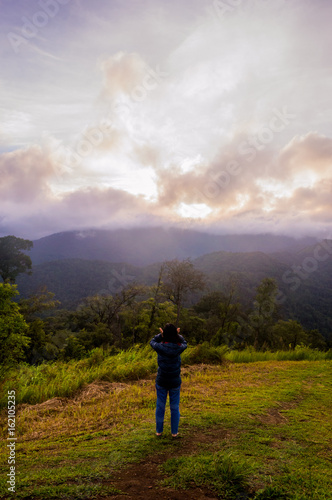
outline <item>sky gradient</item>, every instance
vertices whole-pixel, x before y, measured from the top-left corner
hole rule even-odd
[[[0,236],[9,234],[34,239],[58,231],[157,225],[174,225],[220,233],[272,233],[332,238],[332,29],[332,4],[327,0],[195,0],[191,1],[121,0],[0,0],[1,52],[0,96]]]

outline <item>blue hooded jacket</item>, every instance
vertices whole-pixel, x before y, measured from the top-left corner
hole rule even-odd
[[[177,344],[169,342],[163,342],[163,336],[158,333],[150,342],[151,347],[158,353],[158,370],[156,380],[156,384],[167,389],[175,388],[181,386],[181,379],[180,375],[181,365],[181,359],[180,355],[187,347],[187,343],[181,335],[179,336],[181,343]]]

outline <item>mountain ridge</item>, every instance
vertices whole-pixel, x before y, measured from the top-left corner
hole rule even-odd
[[[265,253],[295,251],[317,243],[317,239],[309,236],[298,239],[288,236],[265,234],[220,235],[185,229],[156,227],[152,228],[118,229],[112,230],[68,231],[50,235],[34,241],[34,245],[29,254],[34,265],[57,260],[61,260],[69,258],[80,258],[90,260],[100,260],[112,262],[126,262],[133,265],[146,265],[156,262],[175,259],[196,258],[202,255],[218,251],[242,252],[261,251]]]

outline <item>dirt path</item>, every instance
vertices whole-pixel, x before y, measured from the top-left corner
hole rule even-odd
[[[226,429],[214,428],[213,430],[197,432],[172,441],[174,442],[173,450],[162,453],[155,454],[146,458],[139,463],[128,466],[117,473],[111,483],[115,487],[124,493],[116,495],[103,500],[144,500],[214,500],[220,498],[208,488],[193,487],[186,490],[176,490],[169,488],[162,487],[158,484],[164,477],[162,473],[159,469],[160,465],[170,458],[193,454],[200,451],[200,445],[209,444],[228,438]],[[165,437],[158,438],[155,439],[160,439],[160,445],[172,438]]]

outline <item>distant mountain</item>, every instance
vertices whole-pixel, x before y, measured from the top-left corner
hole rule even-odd
[[[22,274],[17,279],[17,284],[21,295],[25,297],[44,285],[55,294],[55,298],[61,302],[64,307],[74,307],[86,297],[102,293],[114,293],[128,283],[135,282],[152,285],[157,283],[161,262],[144,266],[135,266],[125,263],[118,263],[81,259],[65,259],[43,263],[33,266],[32,276]],[[208,284],[208,289],[223,289],[231,275],[236,277],[240,287],[241,300],[249,306],[254,294],[255,288],[264,277],[269,276],[278,279],[288,267],[281,263],[261,252],[242,253],[216,252],[199,257],[191,262],[198,268],[203,271],[207,278]]]
[[[113,294],[126,284],[133,281],[142,282],[147,282],[151,281],[146,272],[144,276],[143,269],[135,266],[111,263],[103,261],[95,261],[79,259],[64,259],[40,264],[33,266],[33,272],[31,276],[27,275],[20,275],[17,279],[18,290],[21,296],[26,297],[34,293],[41,287],[46,285],[49,291],[55,294],[55,299],[60,301],[63,308],[75,308],[85,297],[108,293]]]
[[[237,284],[237,299],[246,309],[251,307],[257,285],[264,277],[272,277],[276,279],[282,295],[281,311],[285,319],[297,319],[308,329],[317,329],[326,336],[332,334],[332,242],[328,242],[331,246],[331,254],[317,244],[303,248],[299,251],[291,251],[269,254],[262,252],[230,252],[220,251],[202,255],[193,260],[194,265],[205,273],[207,277],[209,290],[224,290],[230,277],[235,277]],[[146,266],[135,266],[128,262],[115,263],[99,260],[76,258],[50,261],[34,265],[32,276],[20,275],[17,280],[18,288],[23,297],[35,292],[40,287],[45,285],[53,292],[64,308],[75,308],[85,297],[101,293],[114,293],[126,284],[134,281],[150,285],[157,283],[160,264],[164,259]],[[73,239],[75,233],[61,233]],[[99,252],[106,251],[101,247]],[[178,252],[177,257],[181,258]],[[174,252],[176,247],[174,242]]]
[[[54,234],[35,241],[30,254],[34,265],[52,261],[74,258],[90,260],[100,260],[112,262],[124,262],[134,265],[146,265],[176,258],[181,260],[188,257],[195,258],[205,254],[218,251],[237,252],[252,252],[259,251],[267,253],[274,252],[293,252],[316,243],[316,239],[311,237],[303,238],[298,240],[290,237],[267,234],[253,235],[218,235],[183,229],[169,228],[144,228],[109,230],[73,231]]]
[[[194,262],[196,267],[202,270],[209,278],[210,285],[215,289],[222,289],[231,275],[236,277],[239,301],[247,307],[251,306],[255,293],[255,289],[260,281],[265,277],[272,277],[276,279],[280,292],[280,309],[284,318],[298,320],[307,329],[317,329],[326,336],[332,336],[332,239],[325,243],[329,251],[318,243],[305,248],[297,252],[277,253],[268,255],[261,252],[247,253],[235,253],[217,252],[199,257]]]

